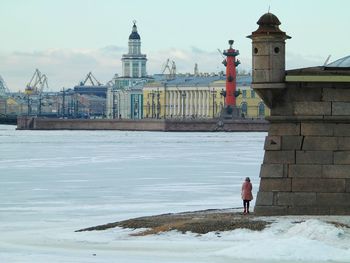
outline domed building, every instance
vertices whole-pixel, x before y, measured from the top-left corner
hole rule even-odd
[[[122,57],[122,65],[123,77],[138,78],[146,77],[147,74],[146,69],[146,65],[147,59],[145,54],[141,54],[141,39],[139,34],[137,30],[136,21],[134,21],[133,23],[132,31],[129,37],[128,48],[128,54],[124,54]]]
[[[143,114],[141,105],[143,104],[142,86],[150,79],[147,75],[146,64],[147,60],[146,55],[141,53],[141,38],[137,30],[136,21],[133,21],[132,31],[128,40],[128,53],[122,56],[122,76],[114,78],[112,81],[111,86],[108,90],[107,95],[107,105],[106,114],[108,118],[141,119]]]

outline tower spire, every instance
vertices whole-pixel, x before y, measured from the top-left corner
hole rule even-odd
[[[128,48],[128,54],[124,54],[122,58],[123,66],[123,76],[137,78],[146,76],[146,60],[147,62],[146,55],[145,55],[141,53],[141,39],[136,26],[137,20],[132,20],[133,24],[131,34],[129,35]]]

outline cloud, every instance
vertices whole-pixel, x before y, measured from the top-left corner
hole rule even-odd
[[[108,46],[98,49],[49,49],[30,52],[17,51],[10,53],[0,53],[0,74],[5,80],[9,88],[13,91],[24,90],[25,86],[30,80],[36,68],[48,77],[49,85],[51,90],[59,90],[63,88],[71,88],[83,80],[90,70],[101,83],[106,83],[111,80],[115,73],[122,75],[122,71],[121,56],[128,51],[125,48],[117,46]],[[155,50],[143,51],[147,56],[147,70],[148,74],[154,74],[161,73],[167,60],[176,62],[177,73],[193,73],[196,62],[200,72],[213,72],[226,71],[222,63],[223,59],[217,50],[213,50],[207,51],[193,46],[187,49],[172,48],[154,51]],[[319,56],[307,56],[295,53],[287,53],[287,60],[286,58],[287,69],[322,65],[326,58]],[[251,57],[241,55],[237,57],[242,62],[238,69],[239,70],[251,71]]]
[[[127,48],[114,45],[110,45],[105,47],[104,47],[100,49],[99,49],[101,53],[103,53],[107,55],[119,53],[127,53]]]
[[[51,90],[60,90],[62,87],[71,88],[85,78],[86,74],[91,71],[100,82],[105,83],[109,81],[116,73],[121,71],[121,64],[120,60],[122,53],[122,49],[114,46],[110,46],[100,49],[51,49],[29,52],[20,52],[18,51],[10,53],[0,54],[1,61],[0,68],[0,74],[5,80],[12,91],[24,90],[25,86],[30,80],[37,67],[42,73],[47,75],[49,84]]]
[[[192,53],[197,54],[201,54],[201,55],[206,53],[207,52],[197,47],[193,46],[191,48]]]
[[[198,63],[198,68],[200,72],[209,72],[207,73],[215,72],[224,71],[226,70],[222,63],[223,59],[219,52],[216,50],[208,51],[192,46],[190,50],[182,49],[177,49],[173,48],[164,50],[150,52],[147,55],[149,60],[148,63],[148,72],[152,74],[156,73],[160,73],[163,69],[165,62],[169,59],[175,62],[177,67],[177,72],[182,73],[193,73],[195,64]],[[243,70],[249,71],[251,67],[251,58],[247,57],[243,57],[239,56],[238,58],[241,60],[241,64],[238,69]]]
[[[317,55],[307,55],[299,53],[291,52],[287,52],[286,59],[286,67],[287,69],[291,69],[309,67],[322,66],[327,58],[327,55],[323,56]]]

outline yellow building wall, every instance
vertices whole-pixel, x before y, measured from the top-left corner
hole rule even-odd
[[[143,90],[143,118],[169,118],[166,114],[168,105],[167,104],[166,98],[168,98],[167,93],[170,89],[174,90],[175,87],[165,87],[160,83],[150,83],[145,86]],[[209,113],[206,118],[219,118],[224,104],[224,98],[221,94],[225,89],[225,81],[216,81],[205,87],[197,87],[202,90],[204,89],[209,92],[209,99],[208,101]],[[244,117],[253,118],[262,118],[263,116],[259,115],[259,105],[263,102],[259,96],[248,86],[237,87],[237,89],[241,90],[241,94],[236,98],[236,106],[241,107],[243,102],[247,104],[247,113]],[[176,90],[181,91],[193,91],[196,87],[191,86],[187,87],[176,87]],[[264,116],[270,116],[270,111],[266,105],[264,105]],[[243,90],[245,90],[246,96],[243,98]],[[252,90],[254,95],[252,98]]]
[[[270,115],[270,109],[266,106],[262,100],[258,95],[258,94],[248,87],[238,87],[239,90],[241,90],[241,94],[236,98],[236,105],[241,108],[242,108],[242,104],[245,103],[247,104],[247,113],[244,117],[255,118],[261,118],[264,116],[259,115],[259,106],[260,104],[264,104],[264,114],[263,114],[265,117]],[[243,90],[247,91],[246,92],[246,96],[244,98],[243,94]]]
[[[165,116],[165,105],[166,107],[165,98],[165,88],[161,86],[154,85],[151,87],[152,86],[147,86],[147,87],[143,89],[143,112],[144,118],[159,118],[163,119]]]

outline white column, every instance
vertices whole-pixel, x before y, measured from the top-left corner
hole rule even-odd
[[[205,117],[206,117],[207,111],[207,107],[206,94],[206,90],[203,90],[202,93],[202,106],[203,104],[202,109],[203,109],[202,116]]]
[[[207,101],[206,99],[207,103],[207,114],[206,114],[208,118],[210,115],[210,106],[209,108],[210,102],[210,90],[209,90],[207,91],[206,92],[206,97]]]
[[[195,113],[194,109],[194,105],[195,107],[194,102],[194,91],[191,91],[191,108],[190,113],[191,117],[194,116],[194,111]]]
[[[167,104],[168,106],[169,98],[169,92],[166,91],[166,89],[164,89],[165,94],[164,95],[165,101],[164,99],[163,105],[160,106],[164,109],[164,118],[167,118],[169,114],[169,110]]]
[[[176,91],[176,116],[179,116],[180,115],[181,107],[180,95],[180,91]]]
[[[198,92],[198,116],[201,117],[202,117],[202,92],[200,89]]]
[[[188,106],[188,116],[191,117],[192,113],[192,104],[193,106],[192,101],[192,91],[188,91],[189,100],[188,101],[189,105]]]
[[[184,91],[182,91],[181,98],[182,105],[181,109],[182,107],[181,116],[183,116],[184,118],[186,111],[186,107],[185,109],[186,105],[186,92]]]
[[[201,98],[200,96],[201,103],[200,101],[201,109],[201,116],[204,117],[205,117],[205,111],[206,113],[205,104],[205,96],[204,98],[205,94],[205,92],[203,89],[201,92]]]
[[[182,94],[180,90],[177,94],[179,103],[179,107],[178,114],[180,117],[182,113]]]
[[[196,114],[199,118],[200,116],[200,111],[199,113],[200,107],[200,100],[198,99],[200,99],[199,95],[200,97],[200,92],[198,89],[196,92]]]
[[[138,68],[139,74],[138,72],[138,77],[141,77],[142,75],[142,71],[141,62],[140,60],[138,64]]]
[[[193,113],[196,118],[197,112],[197,93],[198,91],[196,90],[194,91],[193,92]]]
[[[167,109],[168,107],[168,112],[169,112],[168,114],[169,118],[172,114],[172,91],[168,91],[169,95],[169,99]]]
[[[185,112],[187,118],[189,116],[190,106],[190,92],[188,91],[186,91],[186,105],[185,103],[186,107],[186,111]]]
[[[193,114],[195,118],[197,114],[197,90],[194,90],[193,93]]]

